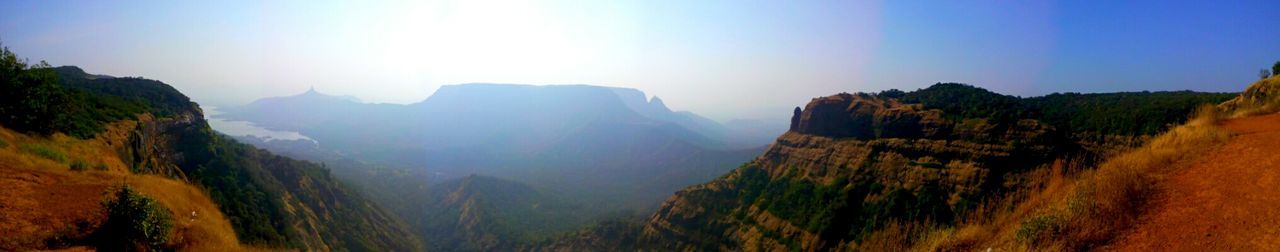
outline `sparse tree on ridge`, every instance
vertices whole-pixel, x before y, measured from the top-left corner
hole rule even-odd
[[[1261,79],[1265,79],[1271,76],[1271,72],[1266,69],[1261,69],[1259,73],[1259,78]]]
[[[1280,74],[1280,61],[1278,61],[1274,64],[1273,64],[1271,73],[1272,75],[1279,74]]]

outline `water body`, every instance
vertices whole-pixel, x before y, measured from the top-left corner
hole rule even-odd
[[[202,106],[208,122],[213,129],[224,134],[235,136],[248,136],[263,139],[263,141],[282,140],[306,140],[315,143],[319,142],[306,136],[294,131],[289,131],[273,130],[257,126],[251,122],[243,121],[231,121],[220,117],[223,113],[217,110],[217,107],[211,106]]]

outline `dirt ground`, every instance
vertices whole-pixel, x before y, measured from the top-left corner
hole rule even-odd
[[[1117,240],[1108,250],[1127,251],[1280,251],[1280,114],[1227,120],[1223,126],[1238,134],[1219,149],[1208,152],[1188,167],[1177,171],[1164,178],[1162,191],[1141,220],[1131,231]]]

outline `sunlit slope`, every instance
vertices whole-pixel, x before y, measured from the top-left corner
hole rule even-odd
[[[1018,194],[1026,195],[1012,201],[989,204],[984,211],[976,212],[956,227],[917,232],[913,236],[923,238],[915,243],[916,250],[971,250],[991,247],[1018,250],[1065,250],[1102,249],[1123,251],[1144,250],[1268,250],[1280,245],[1274,234],[1278,232],[1275,207],[1280,198],[1274,193],[1280,173],[1280,161],[1274,153],[1280,140],[1280,117],[1274,114],[1280,106],[1277,78],[1273,77],[1255,83],[1234,99],[1215,106],[1202,106],[1191,121],[1163,133],[1139,148],[1111,157],[1096,167],[1080,167],[1047,175],[1042,186]],[[1083,172],[1073,174],[1068,171],[1082,168]]]
[[[122,138],[135,123],[127,121],[111,125],[105,133],[94,139],[82,140],[59,134],[49,137],[35,137],[0,128],[0,225],[0,250],[52,249],[67,246],[85,245],[86,240],[104,223],[106,215],[102,202],[111,189],[127,184],[149,197],[156,199],[175,216],[171,237],[165,246],[185,250],[210,251],[243,250],[229,222],[203,190],[181,181],[153,175],[133,175],[116,154],[118,145],[126,141]]]

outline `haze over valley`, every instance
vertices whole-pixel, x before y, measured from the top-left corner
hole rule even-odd
[[[1267,151],[1280,148],[1280,33],[1266,32],[1280,22],[1274,1],[1182,2],[1039,1],[1031,2],[619,1],[442,1],[312,2],[2,2],[0,20],[0,251],[1095,251],[1265,251],[1280,248],[1279,157]]]

